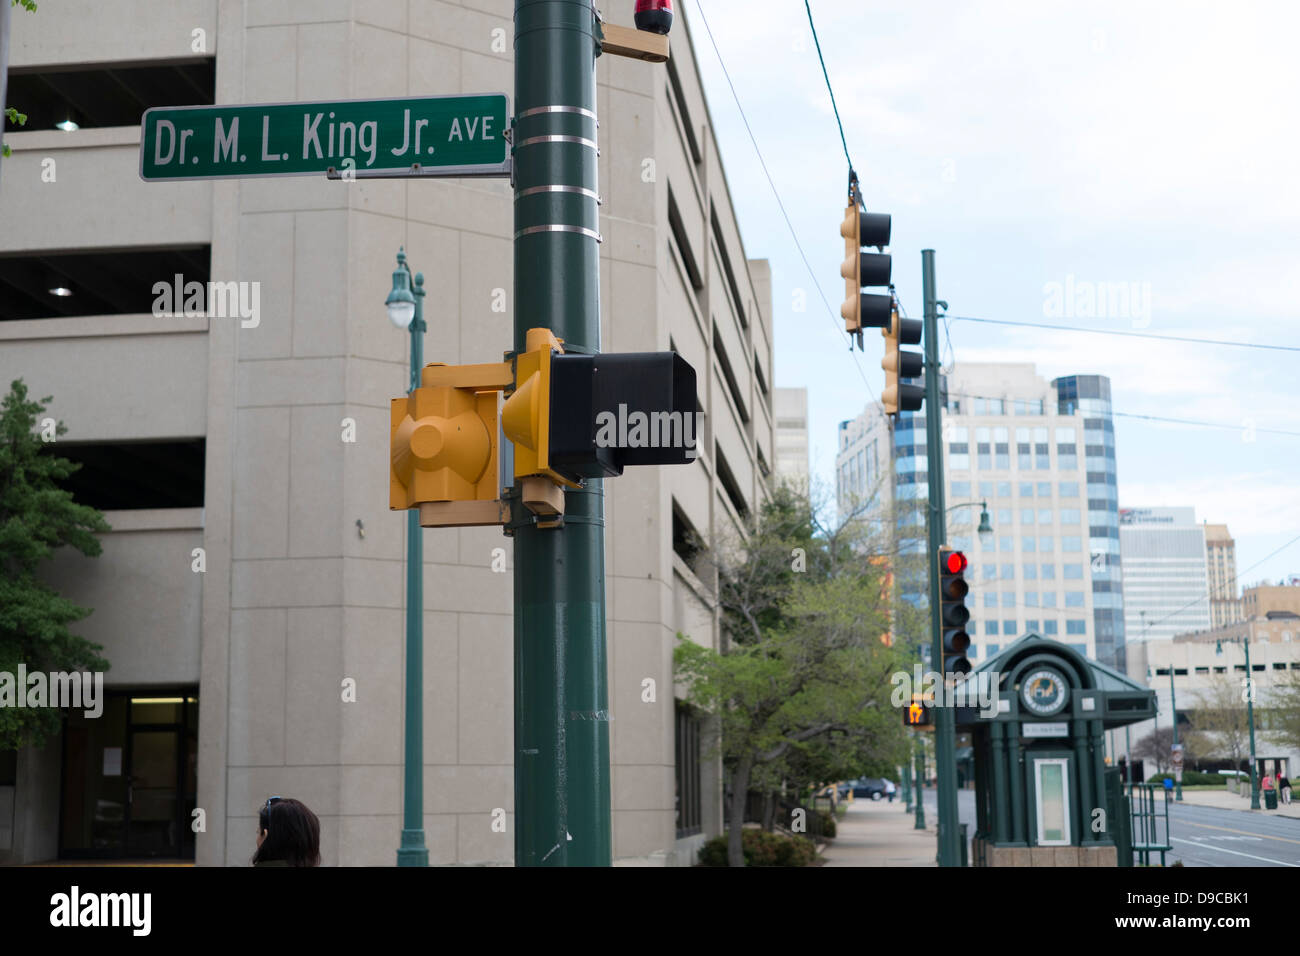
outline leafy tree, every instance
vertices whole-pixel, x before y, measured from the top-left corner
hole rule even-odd
[[[1248,717],[1243,682],[1226,673],[1213,675],[1205,689],[1199,693],[1199,707],[1189,714],[1194,728],[1205,735],[1208,747],[1205,756],[1221,756],[1231,760],[1233,769],[1239,769],[1249,753],[1249,738]]]
[[[103,648],[69,632],[67,625],[87,616],[91,612],[62,597],[38,577],[39,566],[50,558],[57,547],[68,545],[88,556],[97,556],[102,549],[94,534],[111,530],[99,510],[78,503],[57,484],[81,467],[56,455],[35,430],[50,398],[32,401],[22,380],[14,381],[0,408],[0,671],[16,675],[18,663],[26,664],[28,671],[106,670],[109,664],[96,653]],[[0,709],[0,751],[41,742],[60,725],[56,709],[4,707]],[[67,429],[58,422],[53,434],[63,434]]]
[[[1172,727],[1158,727],[1151,733],[1133,744],[1132,754],[1135,759],[1155,761],[1157,773],[1173,772],[1172,755],[1173,732]],[[1191,769],[1210,749],[1204,736],[1185,726],[1180,728],[1179,742],[1184,748],[1183,760],[1185,769]]]
[[[7,47],[9,36],[9,11],[12,6],[21,6],[29,12],[34,12],[37,8],[36,0],[11,0],[10,6],[0,8],[0,43],[6,44],[4,48],[0,48],[0,102],[3,102],[7,77],[8,54]],[[25,125],[28,116],[11,107],[4,107],[4,118],[19,126]],[[9,145],[3,145],[0,149],[0,155],[7,158],[11,153]]]
[[[1288,671],[1285,676],[1275,683],[1269,696],[1270,718],[1270,740],[1291,750],[1300,750],[1300,671]]]
[[[900,716],[890,705],[890,674],[906,667],[903,655],[880,640],[890,629],[885,567],[869,525],[857,511],[837,524],[823,524],[811,495],[784,485],[745,522],[744,537],[722,538],[702,553],[697,563],[715,588],[724,631],[720,651],[681,636],[675,655],[676,676],[687,688],[687,701],[714,715],[714,741],[730,783],[729,863],[744,866],[741,832],[747,797],[753,783],[768,791],[785,775],[833,772],[861,760],[889,767],[905,759],[906,749]]]

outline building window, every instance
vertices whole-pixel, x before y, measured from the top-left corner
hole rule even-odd
[[[1054,564],[1045,563],[1041,565],[1041,576],[1043,580],[1054,580],[1056,576],[1055,573],[1056,569]]]
[[[1036,580],[1037,576],[1038,566],[1033,563],[1028,563],[1023,566],[1023,578],[1026,580]]]
[[[1084,635],[1087,633],[1086,622],[1081,620],[1068,620],[1066,623],[1066,635]]]
[[[1060,490],[1060,496],[1063,498],[1075,498],[1079,497],[1079,484],[1076,482],[1061,482],[1059,486]]]
[[[1003,634],[1006,636],[1015,636],[1017,632],[1016,620],[1003,620]]]
[[[79,503],[103,510],[130,510],[176,508],[198,508],[204,506],[206,440],[198,438],[164,442],[66,443],[60,440],[52,449],[52,453],[80,464],[81,468],[59,484]]]
[[[1062,577],[1067,580],[1081,580],[1083,576],[1082,569],[1082,564],[1064,564]]]
[[[691,707],[676,700],[676,730],[675,753],[676,789],[676,817],[677,837],[681,838],[702,832],[700,744],[700,719],[693,714]]]
[[[984,631],[986,636],[996,636],[999,632],[998,622],[995,620],[988,620],[984,622]],[[990,650],[989,654],[996,653],[996,650]],[[991,648],[996,648],[997,645],[990,645]]]
[[[1032,633],[1039,633],[1040,631],[1039,621],[1031,619],[1026,621],[1026,631]]]
[[[1065,607],[1085,607],[1084,592],[1078,591],[1068,590],[1064,592],[1065,594]]]
[[[1000,650],[1000,644],[993,643],[986,646],[986,656],[990,657],[997,654]]]
[[[1062,536],[1062,552],[1077,552],[1081,551],[1081,538],[1077,536]]]
[[[1054,636],[1058,634],[1058,623],[1056,620],[1048,619],[1043,622],[1043,636]]]

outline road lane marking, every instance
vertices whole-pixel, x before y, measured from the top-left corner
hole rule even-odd
[[[1300,840],[1274,836],[1262,833],[1249,831],[1245,831],[1237,829],[1194,822],[1190,821],[1180,820],[1178,824],[1219,830],[1272,840],[1291,843],[1300,844]]]
[[[1292,863],[1263,857],[1189,840],[1170,837],[1171,842],[1180,842],[1185,843],[1215,852],[1236,855],[1288,867],[1300,868],[1300,864]]]

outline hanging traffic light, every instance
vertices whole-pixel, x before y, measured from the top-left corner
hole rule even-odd
[[[862,286],[889,286],[891,282],[891,257],[887,254],[862,252],[864,246],[882,247],[890,243],[891,215],[863,212],[859,206],[855,181],[852,190],[852,198],[845,211],[840,229],[845,245],[845,258],[841,266],[841,274],[846,283],[846,297],[841,309],[847,332],[854,336],[861,348],[861,329],[866,328],[884,328],[888,323],[893,298],[887,293],[864,293]]]
[[[924,360],[922,354],[901,350],[900,344],[913,345],[921,343],[923,328],[922,320],[901,318],[896,307],[891,306],[890,318],[881,332],[885,340],[885,353],[880,365],[886,371],[886,386],[882,394],[882,403],[887,414],[896,414],[900,411],[916,411],[922,408],[925,395],[924,386],[904,383],[900,379],[921,379],[924,374]]]
[[[965,674],[970,672],[971,665],[965,654],[971,643],[970,637],[965,628],[970,618],[970,613],[964,602],[970,588],[963,577],[968,564],[964,553],[941,547],[939,554],[940,594],[940,625],[942,632],[943,674]]]

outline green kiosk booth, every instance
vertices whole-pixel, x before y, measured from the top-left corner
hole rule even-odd
[[[1106,770],[1103,732],[1156,717],[1155,693],[1113,669],[1089,659],[1064,644],[1030,632],[976,668],[961,683],[980,690],[987,708],[957,707],[957,732],[970,734],[976,781],[976,829],[972,842],[971,863],[976,866],[1119,866],[1118,848],[1131,847],[1128,797],[1122,792],[1118,769]]]

